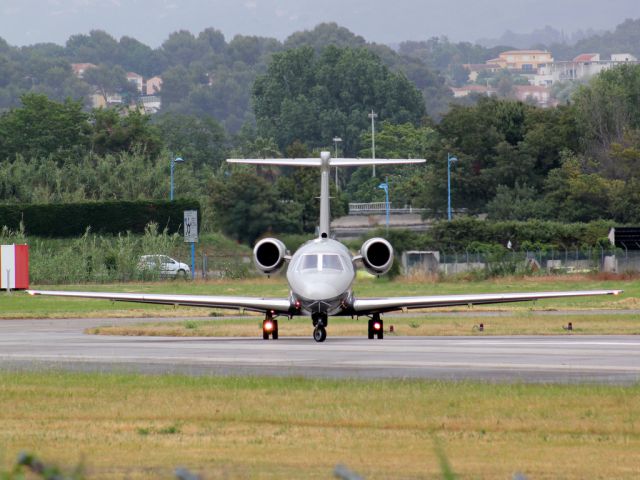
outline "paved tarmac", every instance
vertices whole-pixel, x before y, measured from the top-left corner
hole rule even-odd
[[[99,325],[144,322],[151,319],[49,319],[45,320],[0,320],[0,369],[35,370],[58,369],[77,371],[131,371],[147,373],[182,373],[198,375],[288,375],[331,378],[409,378],[488,381],[493,382],[587,382],[626,384],[640,382],[640,336],[522,336],[424,337],[387,337],[383,340],[369,340],[364,337],[331,337],[331,328],[327,341],[320,345],[309,338],[282,338],[276,341],[248,338],[200,338],[99,336],[82,334],[85,328]]]

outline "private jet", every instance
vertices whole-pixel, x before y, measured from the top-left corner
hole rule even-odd
[[[302,245],[292,256],[282,241],[275,238],[264,238],[257,242],[253,251],[254,263],[264,275],[273,275],[287,265],[286,276],[290,292],[287,298],[258,298],[254,297],[96,292],[28,290],[31,295],[46,295],[102,299],[116,301],[244,310],[259,312],[264,315],[262,330],[263,340],[279,339],[278,319],[304,315],[310,317],[313,327],[313,337],[316,342],[325,342],[329,317],[335,316],[368,317],[367,334],[369,339],[383,339],[384,329],[382,315],[388,312],[430,308],[529,301],[543,299],[600,295],[618,295],[622,290],[601,290],[417,296],[372,298],[360,298],[354,295],[353,286],[356,275],[356,266],[362,264],[369,273],[378,276],[387,273],[393,265],[394,251],[390,243],[384,238],[370,238],[363,243],[358,254],[353,255],[347,247],[330,236],[330,198],[329,189],[330,167],[356,167],[370,165],[424,164],[425,159],[365,159],[331,158],[330,152],[321,152],[320,158],[269,159],[227,159],[229,163],[307,167],[315,167],[320,169],[320,214],[318,237]]]

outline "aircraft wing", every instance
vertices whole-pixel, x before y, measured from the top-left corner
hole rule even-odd
[[[623,290],[591,290],[587,291],[574,291],[511,293],[446,295],[426,296],[372,298],[354,299],[353,304],[354,313],[363,315],[371,313],[379,313],[397,310],[457,306],[484,304],[492,304],[529,301],[544,299],[604,295],[619,295]]]
[[[175,305],[198,307],[221,308],[244,310],[263,312],[271,309],[275,313],[288,313],[291,307],[290,299],[283,298],[269,298],[247,297],[194,295],[162,294],[121,293],[103,292],[59,291],[37,290],[26,290],[31,295],[42,295],[99,299],[128,302]]]

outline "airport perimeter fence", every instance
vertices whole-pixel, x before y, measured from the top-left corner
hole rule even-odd
[[[602,272],[617,273],[640,272],[640,251],[632,251],[621,249],[596,248],[582,249],[555,249],[532,251],[514,251],[508,250],[500,252],[460,251],[407,251],[402,254],[402,270],[405,275],[454,275],[470,273],[490,277],[495,276],[539,273],[544,274],[561,274]]]

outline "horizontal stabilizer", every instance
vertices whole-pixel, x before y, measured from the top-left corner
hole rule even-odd
[[[427,159],[386,159],[382,158],[378,159],[361,158],[331,158],[329,161],[329,166],[348,167],[375,165],[413,164],[420,163],[425,163]],[[226,159],[230,163],[235,163],[265,165],[300,166],[311,166],[320,167],[322,164],[322,158],[286,158],[276,159],[278,158],[268,159]]]
[[[276,158],[269,159],[265,158],[263,159],[227,159],[228,163],[254,164],[261,165],[272,165],[295,166],[321,166],[321,158],[291,158],[287,159],[283,158],[280,159]]]
[[[425,163],[427,159],[386,159],[382,158],[378,159],[364,158],[333,158],[329,161],[331,166],[356,166],[379,165],[409,164]]]

